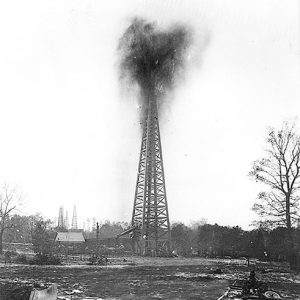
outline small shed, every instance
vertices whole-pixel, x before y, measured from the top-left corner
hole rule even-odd
[[[70,244],[83,243],[85,242],[85,239],[83,235],[83,232],[57,232],[56,239],[55,237],[55,242],[66,243]]]

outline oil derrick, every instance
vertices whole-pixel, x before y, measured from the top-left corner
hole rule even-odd
[[[69,229],[69,224],[68,211],[66,211],[65,216],[64,223],[65,229]]]
[[[59,209],[58,225],[59,228],[64,228],[65,224],[64,219],[64,210],[62,205]]]
[[[77,216],[76,206],[74,205],[73,211],[72,224],[72,229],[78,229]]]
[[[132,238],[135,252],[142,255],[149,256],[159,256],[168,254],[170,251],[170,227],[167,202],[163,164],[161,143],[158,116],[156,98],[149,99],[147,115],[144,125],[139,163],[134,203],[132,219]]]
[[[145,118],[143,131],[137,180],[131,226],[116,238],[131,233],[135,252],[143,255],[160,256],[170,253],[170,226],[168,212],[162,154],[157,107],[157,99],[163,100],[166,94],[173,89],[185,66],[186,51],[191,42],[189,29],[184,26],[175,25],[167,29],[157,28],[154,23],[149,23],[142,19],[135,18],[120,39],[119,48],[121,57],[120,64],[120,72],[121,78],[127,85],[132,83],[135,91],[139,88],[137,95],[140,99],[142,106],[142,113]]]

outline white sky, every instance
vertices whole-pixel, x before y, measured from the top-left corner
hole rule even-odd
[[[23,213],[39,212],[48,217],[57,217],[60,204],[68,210],[70,219],[72,207],[76,203],[78,218],[95,217],[100,221],[105,219],[130,221],[132,210],[140,144],[140,134],[137,104],[133,95],[126,97],[119,91],[116,46],[131,17],[138,16],[163,24],[178,22],[187,23],[194,29],[197,44],[202,42],[204,36],[210,36],[208,45],[189,69],[185,78],[174,93],[170,106],[161,116],[161,131],[170,219],[187,223],[203,218],[224,225],[240,225],[246,229],[256,215],[250,211],[260,187],[248,177],[252,161],[262,156],[267,125],[278,126],[285,120],[294,120],[300,112],[300,29],[299,20],[300,6],[298,1],[252,0],[152,1],[40,0],[13,0],[0,2],[0,136],[2,141],[0,149],[0,182],[17,185],[24,198]]]

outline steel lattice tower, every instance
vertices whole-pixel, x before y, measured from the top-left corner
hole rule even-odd
[[[148,103],[147,116],[144,125],[138,171],[133,211],[132,220],[132,229],[133,227],[132,237],[134,244],[134,248],[135,252],[144,255],[158,256],[170,253],[170,227],[167,202],[161,143],[157,107],[156,98],[151,98]]]

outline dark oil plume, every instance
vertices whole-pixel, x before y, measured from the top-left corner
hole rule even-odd
[[[179,78],[185,66],[186,56],[187,50],[191,43],[191,31],[186,27],[182,25],[175,25],[166,30],[159,29],[154,23],[149,23],[142,19],[135,18],[126,30],[120,40],[118,49],[121,57],[120,64],[121,79],[126,78],[128,84],[136,84],[139,86],[142,111],[142,115],[144,114],[149,100],[162,100],[168,91],[172,90],[176,82]]]

